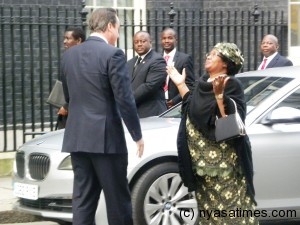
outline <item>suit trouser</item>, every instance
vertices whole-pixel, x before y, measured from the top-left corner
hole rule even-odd
[[[109,225],[133,225],[132,216],[131,198],[128,183],[127,176],[128,154],[101,154],[85,153],[79,152],[81,153],[71,153],[72,164],[74,173],[73,200],[72,199],[73,215],[73,225],[91,225],[95,224],[94,220],[100,194],[103,188],[106,201],[107,213]]]

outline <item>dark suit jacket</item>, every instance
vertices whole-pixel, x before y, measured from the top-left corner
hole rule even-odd
[[[278,53],[277,54],[270,62],[267,66],[266,68],[280,67],[289,66],[293,66],[293,64],[290,60],[283,56]]]
[[[164,59],[161,55],[157,53],[153,50],[151,50],[134,70],[134,66],[137,60],[137,56],[128,61],[129,72],[132,76],[131,84],[135,99],[138,111],[139,117],[141,118],[159,115],[167,109],[164,93],[163,87],[166,79],[167,74],[166,69],[166,63]]]
[[[121,115],[134,141],[141,139],[142,135],[134,99],[130,86],[130,79],[125,57],[123,51],[108,44],[102,39],[98,37],[90,37],[83,43],[73,47],[64,53],[61,65],[61,71],[65,97],[67,102],[69,102],[69,113],[64,136],[62,151],[67,152],[113,153],[127,153],[127,150]]]
[[[195,78],[193,68],[193,62],[192,57],[187,54],[177,51],[176,52],[173,59],[174,65],[174,66],[178,71],[181,75],[184,68],[186,69],[186,78],[185,82],[189,89],[190,89],[190,91],[194,84]],[[169,79],[168,88],[168,92],[169,100],[173,100],[174,105],[182,101],[182,99],[179,93],[178,89],[171,79]]]

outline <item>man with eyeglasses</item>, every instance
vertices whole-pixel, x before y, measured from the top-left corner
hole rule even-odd
[[[283,56],[278,53],[278,50],[279,46],[277,37],[273,35],[269,34],[265,35],[261,43],[261,51],[264,57],[258,68],[258,70],[263,70],[269,68],[276,67],[293,66],[293,64],[290,60]]]

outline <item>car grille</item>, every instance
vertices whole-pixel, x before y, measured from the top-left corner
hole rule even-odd
[[[24,178],[25,172],[25,167],[24,152],[17,152],[16,155],[16,164],[17,174],[20,178]]]
[[[19,201],[21,206],[25,206],[31,208],[43,210],[47,210],[63,212],[72,212],[72,200],[70,199],[43,199],[43,198],[36,200],[31,200],[22,198],[21,197]]]
[[[35,153],[31,154],[30,153],[29,162],[29,171],[31,178],[38,180],[42,180],[45,178],[49,171],[50,165],[50,161],[49,157],[43,154]]]
[[[31,178],[38,180],[42,180],[45,178],[49,171],[50,165],[50,158],[46,155],[38,153],[32,153],[34,154],[30,154],[29,159],[28,168],[29,166],[29,171]],[[24,178],[25,174],[25,156],[24,152],[17,152],[16,155],[16,164],[17,174],[20,178]]]

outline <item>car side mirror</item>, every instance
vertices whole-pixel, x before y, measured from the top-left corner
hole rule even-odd
[[[280,107],[275,109],[263,119],[262,124],[268,125],[272,125],[276,123],[293,123],[300,122],[300,110],[295,108],[289,107]]]

